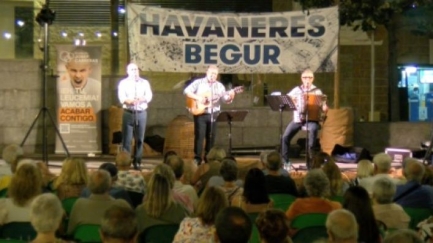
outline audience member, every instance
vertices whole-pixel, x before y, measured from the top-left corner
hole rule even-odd
[[[199,194],[200,194],[207,184],[209,179],[213,176],[219,175],[219,171],[221,166],[221,161],[225,158],[226,154],[225,150],[221,147],[215,146],[209,152],[206,156],[207,163],[200,164],[193,176],[191,180],[191,184],[194,185]]]
[[[307,213],[328,213],[334,210],[342,208],[341,204],[338,202],[331,201],[325,198],[329,196],[330,190],[330,184],[329,180],[325,174],[321,169],[311,169],[306,175],[304,179],[304,186],[306,190],[308,196],[305,198],[297,198],[290,206],[286,212],[286,216],[287,216],[290,222],[299,215]]]
[[[183,184],[181,180],[182,177],[184,173],[184,163],[183,159],[178,156],[174,154],[175,155],[169,155],[166,159],[164,163],[171,167],[174,173],[175,179],[174,185],[173,186],[173,190],[178,193],[185,195],[189,198],[189,202],[191,202],[194,208],[197,206],[198,198],[196,190],[191,185]]]
[[[158,164],[158,165],[154,167],[153,174],[159,174],[166,178],[168,180],[170,188],[172,189],[173,193],[173,199],[177,202],[184,206],[189,212],[189,213],[193,213],[194,211],[194,207],[193,203],[187,195],[183,193],[177,192],[179,191],[174,190],[174,186],[175,182],[176,181],[174,172],[171,167],[166,164]]]
[[[292,243],[292,239],[288,236],[289,232],[289,222],[283,211],[276,209],[269,209],[259,214],[256,220],[257,229],[258,229],[260,237],[262,243]]]
[[[335,164],[334,160],[330,160],[322,166],[322,169],[328,178],[330,183],[330,196],[333,197],[338,196],[342,196],[349,186],[349,184],[342,179],[342,175],[340,170],[338,166]]]
[[[120,151],[116,156],[115,163],[118,170],[118,178],[115,182],[115,185],[125,188],[128,191],[132,191],[145,194],[146,192],[146,183],[141,173],[137,172],[131,172],[130,170],[132,161],[130,152],[124,151]]]
[[[216,229],[214,237],[214,241],[218,243],[248,243],[252,232],[252,224],[251,220],[247,214],[241,209],[237,207],[227,207],[219,212],[216,218],[215,225]]]
[[[62,164],[62,168],[59,176],[55,180],[53,184],[56,193],[60,200],[72,197],[79,197],[82,190],[86,187],[88,180],[88,170],[86,164],[84,160],[80,158],[69,157],[64,160]]]
[[[51,192],[53,191],[52,186],[53,188],[53,184],[54,180],[58,177],[55,174],[50,171],[46,163],[42,161],[36,161],[35,163],[41,173],[43,184],[43,192]]]
[[[2,157],[5,162],[6,162],[6,166],[2,166],[0,172],[0,190],[7,188],[9,186],[12,176],[13,173],[15,173],[16,168],[19,158],[23,156],[23,151],[21,146],[14,144],[12,144],[5,147],[2,152]]]
[[[270,152],[264,151],[263,150],[260,154],[260,162],[263,169],[262,170],[266,176],[268,174],[268,170],[266,166],[267,162],[267,157],[269,153]],[[282,166],[278,171],[281,175],[285,176],[289,176],[290,175],[287,170],[285,170]]]
[[[403,207],[426,208],[433,209],[433,190],[432,186],[422,185],[421,182],[425,172],[425,168],[422,163],[413,158],[406,158],[404,164],[404,168],[403,173],[407,181],[406,184],[398,185],[396,191],[394,198],[394,202],[395,202]]]
[[[423,185],[433,186],[433,167],[430,165],[425,164],[425,172],[421,182],[422,186]]]
[[[326,222],[326,226],[329,238],[329,243],[357,243],[358,235],[358,225],[354,215],[349,211],[345,209],[338,209],[329,213]]]
[[[359,226],[358,231],[358,242],[373,243],[381,243],[381,238],[379,224],[376,220],[373,211],[370,198],[368,193],[365,188],[358,186],[352,186],[345,192],[344,197],[343,207],[353,213]]]
[[[187,242],[191,242],[204,243],[209,241],[213,236],[215,229],[215,225],[214,227],[216,217],[219,212],[228,206],[228,202],[226,197],[224,193],[220,188],[216,187],[208,187],[204,191],[199,200],[196,212],[194,217],[187,217],[181,222],[179,230],[175,236],[173,243]]]
[[[177,153],[175,151],[169,150],[171,151],[167,151],[164,155],[163,159],[163,163],[167,164],[168,158],[171,156],[177,156]]]
[[[235,161],[231,159],[224,159],[221,163],[220,174],[223,181],[223,185],[218,185],[224,192],[228,200],[230,206],[232,204],[232,200],[236,197],[242,195],[243,191],[243,190],[242,186],[237,183],[238,181],[237,179],[238,169],[237,165]],[[213,184],[215,183],[211,183],[211,180],[216,177],[214,175],[209,181],[208,186],[212,186],[209,184]],[[216,183],[214,184],[218,184],[220,183]]]
[[[289,176],[285,176],[281,175],[279,171],[282,165],[282,159],[280,153],[274,151],[269,153],[266,160],[267,161],[266,166],[268,173],[265,177],[266,183],[267,192],[270,194],[275,193],[281,193],[290,194],[294,196],[298,196],[296,185],[293,179]]]
[[[256,168],[251,168],[248,172],[246,176],[243,193],[240,196],[233,198],[232,203],[233,206],[237,206],[243,209],[247,213],[258,213],[264,211],[269,208],[273,208],[273,201],[270,199],[266,189],[266,182],[264,174],[260,169]]]
[[[133,207],[133,204],[128,194],[124,188],[115,186],[115,182],[117,181],[118,175],[117,177],[118,171],[115,165],[109,162],[107,162],[100,165],[99,169],[107,171],[110,175],[111,181],[111,185],[109,191],[109,195],[116,199],[123,199],[126,201]],[[91,195],[91,193],[88,187],[85,187],[81,193],[80,197],[84,197],[87,198]]]
[[[107,208],[114,204],[123,204],[128,207],[131,207],[125,200],[121,199],[115,199],[110,196],[109,193],[111,186],[111,179],[110,175],[107,171],[99,169],[91,174],[89,180],[88,185],[91,195],[87,198],[79,198],[75,203],[72,209],[70,214],[67,232],[68,235],[72,235],[72,234],[77,226],[83,224],[93,224],[100,225],[101,221],[105,212]]]
[[[371,194],[372,192],[372,187],[375,181],[376,180],[380,178],[389,178],[395,185],[400,184],[401,184],[401,181],[397,179],[393,179],[389,174],[391,168],[391,164],[392,160],[391,156],[385,153],[379,153],[373,157],[374,169],[374,176],[363,178],[363,179],[359,181],[359,185],[363,187]]]
[[[0,199],[0,225],[2,225],[11,222],[30,222],[30,205],[34,198],[42,193],[42,187],[43,183],[41,174],[34,161],[32,160],[25,159],[19,161],[15,173],[12,177],[8,190],[8,198]]]
[[[143,203],[136,208],[136,212],[137,216],[139,233],[143,232],[147,228],[155,225],[168,224],[178,224],[191,213],[181,204],[175,201],[173,194],[173,183],[171,183],[167,177],[159,173],[153,173],[148,184],[148,190]],[[160,164],[165,166],[169,167],[164,164]]]
[[[233,177],[232,169],[236,169],[236,174],[234,174],[234,181],[232,181],[236,186],[241,187],[243,186],[243,181],[240,179],[238,179],[239,174],[236,160],[231,158],[229,158],[225,157],[221,162],[221,166],[220,168],[219,175],[212,176],[209,180],[206,186],[222,186],[225,184],[225,180],[222,175],[224,172],[226,177],[228,171],[231,176],[229,177]],[[227,163],[223,163],[226,162],[229,161],[233,162],[236,168],[229,168]]]
[[[373,164],[370,160],[364,159],[362,160],[361,160],[357,163],[357,167],[356,178],[353,180],[352,180],[351,184],[357,186],[359,185],[359,181],[362,179],[373,176],[374,172],[374,168]]]
[[[333,157],[332,157],[327,153],[323,152],[319,152],[315,154],[314,155],[312,159],[311,168],[311,169],[315,169],[322,168],[322,166],[330,161],[334,161]]]
[[[372,190],[373,190],[372,197],[374,203],[373,206],[373,211],[375,215],[376,220],[380,220],[386,225],[388,229],[403,229],[408,228],[410,218],[399,204],[393,203],[393,199],[396,191],[396,185],[391,179],[386,177],[382,177],[375,180]]]
[[[387,235],[384,240],[383,243],[423,243],[422,239],[420,237],[415,231],[408,229],[402,229],[395,231]]]
[[[106,209],[103,216],[101,223],[100,232],[101,239],[103,243],[135,243],[137,239],[138,235],[138,231],[137,220],[134,210],[124,205],[116,204]]]
[[[64,211],[61,203],[57,196],[53,194],[49,193],[45,193],[40,195],[35,198],[31,204],[30,215],[30,221],[37,234],[36,238],[31,243],[40,243],[55,242],[55,243],[64,242],[56,237],[56,233],[62,221],[64,215]]]

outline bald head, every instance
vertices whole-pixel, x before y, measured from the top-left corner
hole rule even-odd
[[[412,181],[421,182],[425,172],[425,168],[423,164],[415,159],[413,158],[408,158],[404,160],[404,162],[405,166],[403,171],[404,175],[408,181]]]

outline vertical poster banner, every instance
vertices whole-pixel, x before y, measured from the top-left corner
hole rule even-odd
[[[71,154],[94,154],[102,152],[101,145],[101,68],[101,46],[85,46],[57,45],[57,72],[59,76],[57,80],[57,121],[60,134]],[[55,150],[56,153],[65,153],[64,149],[59,137],[57,135]]]

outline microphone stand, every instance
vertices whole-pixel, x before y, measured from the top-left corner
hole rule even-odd
[[[213,95],[213,85],[215,81],[210,83],[210,97],[211,95],[210,104],[210,133],[209,140],[211,141],[206,141],[206,143],[208,143],[213,146],[214,145],[210,143],[213,141],[213,133],[214,127],[213,129],[214,121],[214,112]],[[208,162],[207,160],[206,163]],[[204,149],[206,150],[206,148]],[[204,152],[206,153],[206,151]],[[205,157],[206,159],[206,156]]]

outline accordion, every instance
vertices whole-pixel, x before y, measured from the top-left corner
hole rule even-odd
[[[320,94],[320,95],[309,93],[301,93],[296,96],[294,102],[296,106],[296,110],[298,111],[299,117],[294,117],[295,122],[317,121],[318,122],[322,120],[322,106],[326,101],[326,95]]]

